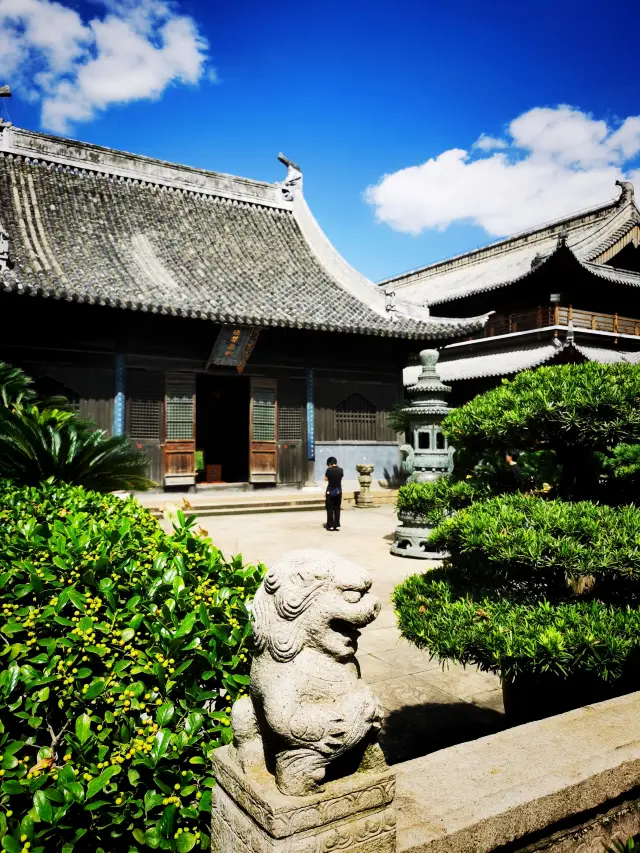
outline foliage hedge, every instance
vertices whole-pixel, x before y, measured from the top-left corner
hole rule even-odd
[[[153,848],[179,852],[209,848],[208,826],[213,782],[208,766],[212,749],[231,740],[230,707],[248,683],[251,636],[247,603],[259,584],[262,569],[243,565],[240,557],[229,562],[181,513],[171,536],[136,502],[73,487],[45,484],[37,488],[17,488],[0,482],[0,700],[3,709],[0,721],[0,833],[3,849],[12,853],[139,851]]]
[[[432,482],[424,483],[411,483],[401,486],[398,492],[396,503],[396,511],[410,514],[426,519],[429,523],[436,524],[440,523],[449,512],[457,510],[486,495],[488,491],[481,485],[477,485],[467,480],[455,482],[448,477],[442,477]]]
[[[510,447],[525,452],[532,469],[523,473],[532,476],[539,488],[541,479],[554,484],[556,496],[575,500],[590,499],[622,504],[630,498],[624,483],[609,475],[617,465],[616,448],[620,445],[640,445],[640,365],[588,363],[542,367],[521,373],[450,413],[443,422],[443,431],[456,450],[456,472],[473,472],[474,479],[479,479],[479,465],[490,471],[497,455],[503,469],[504,451]]]
[[[620,363],[606,364],[589,362],[539,368],[521,373],[450,413],[444,421],[443,430],[458,453],[483,454],[490,448],[516,447],[521,450],[545,447],[562,450],[573,447],[608,452],[621,442],[640,443],[640,366]]]
[[[450,553],[440,570],[408,579],[395,590],[394,603],[403,635],[439,659],[475,664],[509,678],[521,672],[564,674],[592,671],[605,681],[621,677],[626,664],[635,664],[640,643],[640,510],[634,507],[612,507],[541,499],[535,496],[511,495],[474,503],[440,524],[429,539],[429,547]]]

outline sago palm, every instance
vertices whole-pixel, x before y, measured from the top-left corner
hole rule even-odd
[[[104,492],[120,489],[147,489],[154,484],[147,478],[148,460],[145,454],[133,450],[127,436],[110,437],[90,423],[79,419],[73,412],[36,403],[37,398],[30,379],[23,372],[0,362],[0,476],[21,485],[35,485],[46,480],[69,483]]]

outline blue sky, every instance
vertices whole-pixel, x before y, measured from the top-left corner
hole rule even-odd
[[[69,0],[0,0],[0,74],[15,90],[8,107],[14,124],[65,133],[75,138],[197,166],[265,180],[281,180],[285,171],[275,158],[280,150],[303,167],[306,199],[327,235],[351,264],[376,281],[614,196],[616,176],[640,180],[640,91],[637,74],[640,15],[638,3],[559,0],[529,4],[500,2],[356,2],[293,3],[132,0],[83,3]]]

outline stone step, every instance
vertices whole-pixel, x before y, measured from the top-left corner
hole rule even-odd
[[[153,505],[148,505],[148,509],[155,518],[163,518],[165,506],[168,510],[181,509],[186,515],[210,516],[276,512],[307,511],[325,509],[325,499],[323,494],[314,494],[297,497],[287,497],[266,499],[255,497],[251,499],[246,498],[238,500],[221,498],[214,501],[195,500],[187,505],[181,502],[163,501]],[[374,505],[391,504],[395,502],[396,492],[392,490],[372,493]],[[355,492],[344,493],[343,504],[350,506],[355,505]]]

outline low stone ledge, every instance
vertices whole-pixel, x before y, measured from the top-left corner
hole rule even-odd
[[[565,840],[572,826],[584,837],[585,827],[598,822],[598,815],[612,826],[611,807],[618,802],[637,799],[640,782],[640,693],[635,693],[452,747],[396,766],[397,853],[486,853],[505,846],[511,849],[534,848],[556,849],[550,838],[562,827]],[[640,812],[635,808],[626,809],[625,833],[640,832]],[[583,847],[577,840],[572,844],[559,845],[565,849]]]

